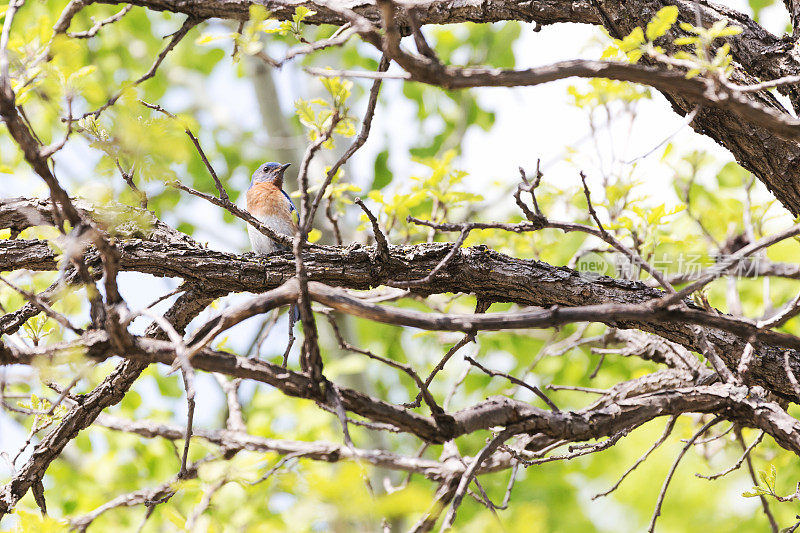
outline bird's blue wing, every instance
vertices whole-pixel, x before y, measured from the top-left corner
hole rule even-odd
[[[290,212],[296,211],[296,209],[292,201],[287,193],[281,189],[281,192],[290,204]]]
[[[295,224],[299,223],[299,213],[296,208],[289,196],[282,188],[281,192],[289,203],[290,209],[290,214],[294,212],[296,214],[293,218]],[[295,307],[294,313],[299,316],[297,308]]]

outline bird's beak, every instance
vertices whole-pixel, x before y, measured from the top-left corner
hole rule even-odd
[[[289,163],[282,165],[280,168],[281,173],[285,172],[287,168],[292,164]]]

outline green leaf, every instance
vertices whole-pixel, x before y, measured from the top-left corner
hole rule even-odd
[[[310,102],[303,100],[297,100],[295,103],[296,112],[299,119],[302,124],[308,127],[313,127],[315,124],[316,115],[312,108]]]
[[[672,26],[677,20],[679,12],[678,8],[675,6],[666,6],[659,11],[647,25],[646,34],[648,40],[652,41],[659,37],[663,36]]]
[[[388,161],[389,153],[387,149],[377,154],[374,162],[373,181],[369,188],[373,190],[382,189],[392,181],[393,177],[392,173],[388,166]]]
[[[298,6],[295,11],[295,13],[293,16],[293,21],[297,24],[305,18],[316,14],[317,13],[304,6]]]
[[[314,243],[318,241],[322,236],[322,235],[321,231],[315,228],[308,233],[308,234],[307,238],[308,242]]]
[[[759,477],[762,482],[768,487],[770,486],[769,477],[769,473],[766,471],[759,471]]]
[[[753,13],[753,19],[755,22],[759,22],[760,16],[761,11],[765,8],[771,6],[774,2],[774,0],[748,0],[749,5]]]
[[[776,484],[777,472],[776,467],[771,463],[769,467],[768,482],[768,487],[774,492],[776,488]]]
[[[742,28],[737,26],[730,26],[720,30],[716,33],[716,37],[721,37],[732,36],[737,35],[742,33]]]
[[[749,174],[747,171],[735,162],[731,161],[724,165],[717,174],[716,179],[720,187],[727,188],[737,188],[743,185]]]
[[[698,38],[693,36],[687,36],[685,37],[680,37],[674,40],[674,44],[680,46],[696,44],[698,42]]]
[[[628,35],[618,42],[620,50],[626,53],[638,49],[645,41],[644,33],[641,27],[637,27]]]
[[[746,491],[742,493],[742,496],[748,498],[757,497],[765,495],[769,495],[769,492],[758,486],[754,486],[750,491]]]

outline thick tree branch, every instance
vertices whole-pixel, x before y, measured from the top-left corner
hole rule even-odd
[[[664,297],[664,293],[640,283],[603,277],[593,278],[564,267],[556,267],[537,261],[515,259],[482,247],[460,248],[451,262],[429,283],[414,287],[414,292],[423,295],[448,292],[473,294],[487,301],[506,302],[543,307],[559,306],[568,307],[608,304],[639,304]],[[159,276],[180,277],[218,291],[254,292],[275,289],[296,274],[292,254],[274,254],[266,258],[246,254],[241,256],[174,244],[168,245],[133,239],[119,242],[120,268]],[[451,244],[435,243],[424,245],[393,247],[386,267],[376,272],[373,261],[376,252],[371,247],[317,247],[304,253],[309,279],[338,287],[366,289],[394,280],[411,280],[425,278],[453,248]],[[689,316],[707,320],[709,340],[730,369],[737,367],[747,339],[754,327],[751,322],[695,314],[700,312],[690,304]],[[0,269],[57,270],[56,255],[46,243],[38,241],[0,240]],[[751,367],[753,382],[787,398],[794,398],[794,390],[783,369],[783,347],[759,341],[756,348],[758,356]],[[621,318],[611,323],[617,327],[642,329],[697,351],[703,351],[683,322],[640,317],[636,319]],[[761,336],[792,345],[795,341],[775,333],[761,332]],[[790,361],[795,373],[800,374],[800,354],[790,349]],[[97,263],[96,253],[89,250],[88,265]]]
[[[800,453],[800,422],[787,414],[776,404],[766,402],[753,394],[745,387],[725,384],[658,391],[619,399],[607,405],[593,406],[581,411],[553,411],[540,409],[506,397],[495,397],[452,414],[455,424],[442,428],[432,419],[346,388],[339,389],[346,409],[373,420],[391,424],[430,442],[443,442],[464,434],[499,425],[515,427],[515,433],[538,433],[571,440],[587,440],[616,433],[626,428],[635,427],[658,416],[688,412],[731,412],[747,425],[764,429],[787,449]],[[308,376],[262,360],[240,358],[230,353],[204,349],[192,358],[193,368],[262,382],[274,386],[289,396],[326,402],[325,393],[317,388],[314,381]],[[124,354],[118,354],[105,331],[92,331],[77,340],[30,350],[23,359],[28,361],[36,357],[58,357],[62,353],[69,353],[77,346],[85,347],[88,358],[102,360],[114,355],[121,355],[132,360],[172,364],[177,356],[172,342],[136,337],[129,351]]]
[[[545,0],[522,4],[508,0],[435,0],[414,6],[420,24],[446,24],[462,22],[497,22],[506,20],[535,21],[541,24],[550,24],[558,22],[574,22],[599,23],[596,13],[588,1],[582,0],[567,2],[560,0]],[[344,0],[331,5],[327,2],[264,0],[258,2],[264,6],[276,19],[291,20],[297,6],[307,7],[317,14],[303,20],[312,24],[326,24],[343,25],[349,20],[341,14],[341,8],[350,9],[374,22],[380,21],[379,11],[373,3],[360,0]],[[205,19],[214,18],[245,20],[249,17],[249,2],[242,0],[190,0],[186,1],[168,0],[134,0],[131,4],[155,10],[186,14]],[[399,24],[410,34],[411,25],[407,15],[400,15]],[[117,0],[104,0],[98,3],[119,4]]]

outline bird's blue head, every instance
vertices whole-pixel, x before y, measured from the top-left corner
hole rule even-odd
[[[252,175],[252,180],[251,187],[257,183],[268,182],[273,184],[279,188],[282,188],[283,184],[283,176],[286,170],[291,165],[287,163],[282,165],[274,162],[270,162],[260,165]]]

